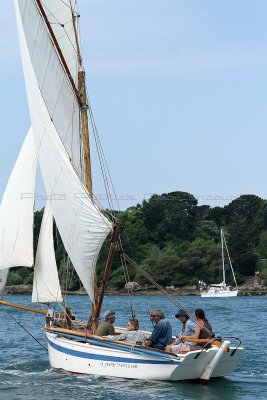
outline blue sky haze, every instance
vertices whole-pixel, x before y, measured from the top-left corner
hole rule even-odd
[[[266,153],[267,135],[266,123],[267,87],[267,2],[263,0],[131,0],[80,0],[80,19],[83,55],[87,76],[87,84],[96,122],[122,209],[147,199],[154,193],[159,194],[179,190],[193,193],[202,205],[223,206],[242,194],[254,194],[267,199],[266,177],[267,167]],[[8,178],[30,123],[18,44],[13,0],[1,0],[0,33],[1,132],[0,163],[1,167],[0,196],[3,192]],[[103,191],[96,162],[94,160],[94,192],[101,198]],[[40,185],[38,204],[42,205],[43,192]]]

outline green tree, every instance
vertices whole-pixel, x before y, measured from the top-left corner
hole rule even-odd
[[[172,240],[177,242],[192,239],[194,231],[196,217],[197,201],[193,195],[185,192],[171,192],[171,193],[159,195],[153,195],[149,200],[143,202],[143,209],[146,227],[150,233],[150,238],[161,246],[164,247],[164,242]]]
[[[258,259],[258,256],[253,245],[253,241],[256,239],[251,239],[251,231],[254,229],[249,229],[247,222],[237,221],[229,226],[228,230],[230,234],[228,241],[228,246],[231,257],[235,270],[243,275],[247,276],[254,275]]]
[[[221,207],[213,207],[215,208],[210,208],[207,216],[206,219],[208,219],[214,222],[219,228],[226,225],[226,215],[227,213],[225,209]]]
[[[11,271],[8,276],[7,281],[7,286],[19,285],[23,284],[23,279],[17,272],[13,271]]]
[[[204,280],[208,283],[214,282],[221,279],[220,235],[219,230],[223,227],[235,272],[240,283],[246,276],[254,275],[254,271],[258,270],[264,278],[267,274],[267,201],[253,195],[244,195],[233,201],[225,207],[211,207],[206,205],[198,206],[196,198],[191,194],[179,191],[159,195],[155,194],[148,200],[131,207],[124,211],[115,211],[115,217],[122,221],[121,240],[124,251],[128,254],[163,286],[178,286],[195,284],[200,280]],[[59,233],[54,224],[54,244],[57,264],[59,268],[59,273],[64,282],[63,287],[68,290],[76,290],[81,287],[81,283],[69,260]],[[123,287],[125,282],[125,269],[121,266],[120,251],[115,253],[109,281],[110,287],[119,288]],[[33,273],[32,269],[16,267],[9,276],[7,284],[27,284],[32,282]],[[97,264],[98,283],[102,281],[103,274],[110,245],[109,236],[102,247]],[[36,251],[43,210],[35,212],[34,227],[34,253]],[[148,283],[132,268],[128,268],[128,279],[143,283]]]
[[[262,231],[261,232],[259,236],[259,242],[257,247],[257,251],[261,259],[267,259],[267,229],[266,229]]]
[[[147,254],[147,256],[143,261],[141,265],[142,269],[146,271],[160,284],[164,286],[173,285],[174,277],[177,272],[178,264],[180,260],[179,256],[177,254],[177,249],[175,245],[171,243],[167,243],[163,250],[156,246],[151,246]],[[147,283],[145,279],[141,275],[136,278],[138,282]]]
[[[211,240],[215,242],[218,242],[220,238],[220,233],[219,229],[215,223],[215,222],[203,219],[197,225],[195,229],[195,237],[198,238],[206,240]]]

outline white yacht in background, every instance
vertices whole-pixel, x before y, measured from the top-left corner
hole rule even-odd
[[[222,263],[222,277],[223,279],[221,283],[216,284],[214,283],[207,286],[204,281],[199,281],[201,293],[201,297],[234,297],[238,295],[238,288],[233,268],[226,241],[223,230],[221,228],[221,241]],[[233,287],[226,283],[225,264],[225,259],[224,248],[226,251],[231,270],[235,286]]]

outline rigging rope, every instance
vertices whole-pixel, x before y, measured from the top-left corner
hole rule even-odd
[[[5,309],[5,311],[19,326],[34,339],[46,352],[48,351],[46,347],[41,344],[25,327],[18,321],[7,311]]]
[[[58,22],[52,22],[48,20],[50,25],[58,25],[62,27],[64,31],[65,35],[68,39],[68,40],[71,45],[71,46],[77,55],[78,59],[79,58],[79,54],[75,45],[72,41],[70,36],[65,28],[65,25],[72,23],[73,23],[73,19],[79,17],[78,13],[74,11],[71,1],[69,5],[64,1],[62,0],[61,1],[64,5],[70,9],[72,15],[72,19],[69,20],[64,22],[59,21],[58,18],[56,18],[55,14],[51,12],[50,8],[45,4],[44,3],[42,4],[44,9],[49,12],[49,16],[53,16],[53,18]]]
[[[127,264],[124,257],[123,257],[121,253],[120,254],[121,264],[122,264],[124,275],[125,280],[126,284],[130,282],[129,272],[127,266]],[[134,296],[133,289],[130,285],[127,285],[128,296],[131,297],[133,297]],[[130,306],[132,317],[132,318],[136,318],[136,314],[134,311],[133,303],[130,299]],[[118,239],[120,248],[122,248],[121,240],[120,238]]]
[[[119,211],[120,209],[117,197],[113,183],[107,163],[107,162],[103,149],[97,129],[94,118],[92,108],[90,102],[88,94],[87,96],[88,100],[88,104],[89,110],[88,110],[92,128],[96,146],[97,151],[100,164],[100,166],[103,178],[108,201],[109,207],[113,215],[115,209],[113,203],[112,196],[112,194],[116,203]]]
[[[169,295],[167,291],[160,286],[152,277],[139,266],[128,256],[123,252],[122,254],[126,261],[128,261],[130,265],[131,265],[139,272],[143,275],[157,288],[173,303],[179,308],[185,312],[195,323],[199,325],[195,317],[191,314],[189,312],[184,306],[171,296]],[[212,334],[205,326],[203,328],[207,333]]]

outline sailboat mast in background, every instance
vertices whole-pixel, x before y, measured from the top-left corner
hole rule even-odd
[[[206,283],[202,281],[199,281],[201,293],[201,297],[234,297],[238,295],[238,288],[233,268],[231,260],[223,230],[222,228],[220,232],[221,244],[222,269],[222,277],[223,279],[221,283],[217,284],[212,283],[207,287]],[[224,249],[226,250],[228,259],[230,266],[233,278],[235,284],[235,288],[233,288],[228,284],[226,283],[225,264],[225,260]]]
[[[223,282],[222,282],[224,286],[226,284],[225,271],[225,267],[224,250],[224,243],[225,239],[224,238],[223,231],[222,228],[220,232],[221,234],[221,244],[222,260],[222,264],[223,278]]]

